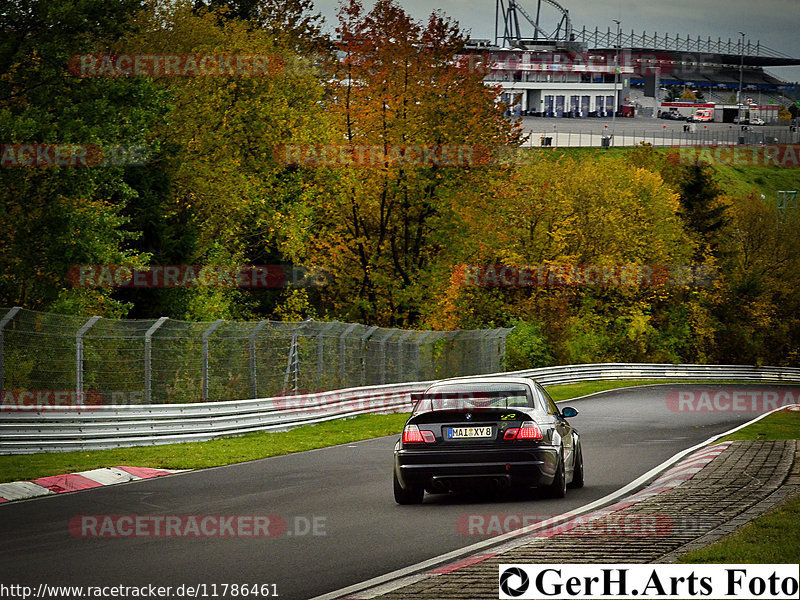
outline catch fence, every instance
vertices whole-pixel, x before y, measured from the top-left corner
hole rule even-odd
[[[491,373],[503,371],[506,337],[510,329],[444,331],[413,331],[335,322],[224,321],[190,322],[171,319],[127,320],[74,316],[33,311],[17,308],[0,308],[0,388],[4,395],[3,403],[44,404],[81,405],[172,404],[234,400]]]

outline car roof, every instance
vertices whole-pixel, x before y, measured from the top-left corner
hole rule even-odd
[[[478,384],[482,383],[493,384],[511,383],[527,385],[532,387],[535,381],[533,378],[509,376],[473,376],[469,377],[460,377],[450,378],[438,381],[431,384],[428,389],[437,385],[458,383],[473,384]]]

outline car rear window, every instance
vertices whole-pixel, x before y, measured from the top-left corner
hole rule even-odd
[[[441,410],[471,410],[482,408],[534,407],[529,388],[523,384],[507,383],[485,383],[463,384],[453,383],[434,387],[426,391],[413,410],[413,414]]]

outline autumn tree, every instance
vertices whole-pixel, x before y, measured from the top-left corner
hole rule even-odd
[[[409,146],[432,148],[454,145],[464,148],[501,146],[518,140],[513,124],[502,118],[503,108],[496,100],[497,90],[484,86],[482,73],[460,67],[455,60],[465,41],[456,23],[435,12],[423,24],[415,21],[391,0],[379,0],[369,14],[354,0],[341,6],[337,30],[341,59],[335,76],[328,86],[328,105],[339,140],[350,148],[379,148],[386,155]],[[450,237],[454,207],[484,185],[486,168],[430,162],[411,164],[386,160],[363,168],[331,168],[336,187],[315,215],[320,229],[310,246],[309,260],[326,268],[333,276],[326,292],[328,301],[338,315],[368,323],[411,326],[418,323],[421,307],[428,301],[431,269],[443,245],[455,241]]]
[[[755,192],[745,197],[732,199],[730,203],[730,223],[726,225],[721,243],[724,250],[724,258],[721,264],[724,279],[718,295],[713,298],[713,311],[717,332],[714,360],[750,364],[796,364],[800,358],[798,351],[800,339],[800,308],[796,293],[800,280],[800,242],[796,234],[800,219],[797,210],[789,209],[782,213],[773,203],[768,203]]]
[[[688,263],[693,247],[680,218],[678,197],[656,173],[642,168],[631,168],[624,160],[602,156],[579,160],[546,156],[533,149],[527,161],[508,172],[489,202],[469,207],[460,220],[468,225],[464,243],[453,246],[452,264],[474,265],[650,265],[665,266]],[[670,356],[659,331],[678,317],[663,310],[676,292],[660,286],[630,286],[602,283],[595,285],[552,286],[548,283],[527,287],[479,287],[456,271],[439,292],[440,301],[429,312],[429,321],[436,327],[453,328],[511,324],[517,319],[540,324],[558,362],[579,362],[589,360],[639,360],[652,355]]]

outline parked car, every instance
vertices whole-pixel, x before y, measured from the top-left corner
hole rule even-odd
[[[761,126],[765,125],[765,121],[762,119],[758,117],[752,117],[750,120],[750,124],[753,125]]]
[[[568,486],[578,488],[584,485],[583,453],[579,434],[566,420],[579,414],[576,409],[568,407],[560,409],[541,386],[531,379],[511,377],[448,379],[431,385],[425,392],[412,394],[414,408],[394,449],[393,487],[395,500],[400,504],[422,503],[425,493],[446,493],[466,488],[485,487],[506,488],[510,487],[541,488],[551,497],[564,498]]]
[[[703,110],[702,108],[696,110],[687,120],[690,122],[713,122],[713,109],[708,108]]]

